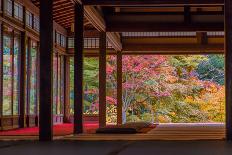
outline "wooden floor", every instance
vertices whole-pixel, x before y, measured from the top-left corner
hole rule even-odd
[[[203,123],[192,123],[194,124],[188,123],[189,124],[183,123],[184,124],[178,123],[174,123],[176,124],[160,124],[155,128],[145,134],[85,134],[62,136],[58,136],[54,137],[54,140],[72,140],[93,141],[101,141],[122,140],[126,140],[130,141],[139,140],[221,140],[225,139],[225,125],[221,123],[210,123],[212,124],[208,123],[207,124]],[[0,136],[0,140],[38,140],[38,136]]]
[[[207,123],[209,124],[202,124],[198,123],[196,124],[183,124],[180,123],[176,124],[161,124],[156,127],[156,128],[145,134],[86,134],[67,136],[62,139],[69,140],[221,140],[225,139],[225,125],[223,124],[213,124]]]

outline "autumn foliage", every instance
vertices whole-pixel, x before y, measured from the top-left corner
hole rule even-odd
[[[213,55],[209,56],[205,55],[192,55],[178,56],[156,55],[139,55],[135,56],[131,55],[127,55],[123,57],[123,121],[144,121],[169,123],[170,122],[182,122],[186,123],[193,122],[224,122],[225,116],[225,98],[224,75],[224,57],[221,55]],[[85,113],[98,113],[98,73],[98,60],[95,58],[85,59],[85,71],[84,75],[85,79]],[[117,72],[116,56],[107,56],[107,121],[114,124],[117,120],[116,115],[116,104],[117,106],[116,91],[117,86],[116,81],[117,77],[116,70]]]

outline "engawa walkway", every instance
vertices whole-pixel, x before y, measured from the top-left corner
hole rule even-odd
[[[223,140],[225,137],[225,125],[221,123],[188,123],[190,124],[182,123],[177,123],[173,124],[159,124],[156,128],[145,134],[84,134],[72,136],[68,136],[63,139],[70,140],[133,140],[185,140]]]
[[[90,132],[78,135],[72,135],[73,131],[73,125],[69,124],[57,125],[54,129],[54,133],[55,139],[72,140],[94,141],[103,140],[105,141],[110,140],[112,141],[117,140],[122,140],[126,141],[128,140],[132,141],[137,140],[191,140],[223,140],[225,137],[225,125],[221,123],[187,123],[189,124],[183,123],[176,123],[174,124],[160,124],[155,128],[149,132],[145,134],[92,134],[95,132]],[[23,129],[10,131],[6,132],[0,132],[0,139],[9,140],[38,140],[38,128],[26,128],[28,129]],[[90,131],[95,130],[98,126],[98,124],[85,124],[85,131]]]

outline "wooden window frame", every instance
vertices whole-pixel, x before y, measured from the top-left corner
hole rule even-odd
[[[38,17],[34,15],[33,20],[33,25],[34,31],[35,29],[38,33],[40,31],[39,28],[40,23],[39,22],[39,17]]]
[[[58,58],[56,60],[56,66],[53,65],[54,68],[55,66],[57,71],[56,75],[57,74],[56,78],[56,82],[57,83],[53,83],[53,85],[55,84],[56,86],[56,94],[55,98],[56,102],[53,101],[53,105],[55,102],[56,106],[56,109],[54,114],[52,115],[57,116],[62,116],[64,113],[64,103],[65,105],[64,96],[65,95],[64,88],[65,90],[64,80],[65,76],[64,71],[64,55],[59,54],[58,52],[54,52],[54,57]],[[60,100],[60,107],[58,107],[58,103],[57,105],[59,98]],[[62,102],[62,98],[61,98],[63,95],[63,104]],[[63,71],[63,76],[62,73],[62,69]],[[63,91],[62,88],[62,84],[63,86]],[[60,91],[57,90],[60,89]],[[60,111],[60,113],[57,112]],[[60,110],[57,109],[59,108]],[[63,65],[62,63],[63,61]],[[63,79],[63,83],[62,81]],[[53,70],[54,72],[54,69]]]
[[[14,2],[13,5],[14,3],[14,11],[13,9],[14,18],[20,21],[21,22],[23,22],[23,5],[19,4],[21,3]],[[18,15],[16,15],[16,11],[15,13],[17,7],[18,11],[17,9]]]
[[[35,106],[34,111],[32,114],[30,110],[31,106],[31,102],[30,98],[31,92],[30,93],[31,87],[31,79],[32,73],[31,68],[32,64],[31,55],[31,50],[33,42],[37,44],[36,47],[36,62],[38,65],[38,58],[39,60],[38,56],[39,54],[38,47],[38,43],[30,38],[31,37],[28,37],[27,42],[28,49],[27,54],[27,61],[26,59],[27,63],[27,82],[26,80],[27,85],[26,87],[27,93],[26,102],[27,106],[26,111],[26,115],[30,116],[33,115],[38,115],[38,69],[39,71],[38,66],[35,66],[36,70],[36,74],[35,75],[36,79],[35,88],[36,86],[35,91],[36,91],[35,94],[36,94],[35,99]]]
[[[33,28],[33,14],[28,10],[26,10],[26,21],[25,19],[26,23],[25,23],[27,27],[32,28]]]
[[[6,117],[10,116],[14,117],[15,116],[19,116],[20,114],[20,113],[19,109],[20,105],[18,105],[18,114],[16,115],[14,115],[14,79],[15,81],[14,76],[14,72],[15,74],[14,67],[14,43],[15,33],[18,33],[20,36],[20,33],[18,31],[11,27],[7,25],[4,25],[3,23],[2,27],[3,31],[2,29],[2,38],[3,38],[5,34],[6,36],[6,32],[4,30],[4,26],[8,28],[11,28],[12,29],[12,33],[8,35],[11,37],[11,48],[10,46],[11,50],[10,53],[12,56],[10,61],[11,65],[11,101],[10,105],[11,103],[10,109],[11,107],[11,114],[9,115],[4,115],[3,110],[4,108],[2,103],[2,108],[1,110],[2,116],[6,116]],[[19,56],[21,52],[21,47],[19,42]],[[20,64],[20,57],[18,57],[18,67],[21,67],[19,66]],[[19,95],[21,93],[18,87],[18,91]],[[18,84],[20,87],[20,82],[18,79]],[[19,99],[18,97],[18,104],[20,104]],[[3,88],[3,80],[2,82],[2,90]],[[4,41],[2,40],[2,47]],[[4,48],[3,46],[2,48]],[[3,74],[2,75],[3,77]]]
[[[13,2],[14,4],[13,0],[3,0],[4,2],[3,6],[4,4],[3,9],[4,7],[3,11],[5,14],[12,17],[14,14],[14,6]]]

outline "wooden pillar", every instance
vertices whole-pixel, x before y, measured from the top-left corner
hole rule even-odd
[[[99,55],[99,126],[101,127],[105,127],[106,125],[106,34],[105,32],[101,32],[100,35],[99,50],[100,48]]]
[[[123,104],[122,99],[122,52],[120,51],[118,52],[117,53],[117,124],[120,125],[122,124],[122,108]]]
[[[1,27],[0,34],[0,131],[2,127],[2,122],[1,118],[3,113],[3,26],[1,22],[0,27]]]
[[[20,88],[19,93],[20,91],[19,103],[20,107],[19,110],[20,108],[19,124],[20,128],[24,128],[25,126],[25,98],[26,100],[25,96],[26,92],[25,94],[26,89],[25,91],[26,85],[26,34],[25,32],[21,32],[21,43],[20,60]]]
[[[226,138],[229,142],[230,141],[232,140],[232,41],[231,43],[232,37],[232,1],[230,0],[225,0],[225,4],[224,8],[225,12],[225,66],[226,84]]]
[[[27,99],[26,104],[26,123],[27,127],[30,127],[30,96],[31,82],[30,84],[31,78],[31,39],[32,38],[28,37],[27,42],[28,46],[27,59],[27,87],[26,91],[27,91],[26,101]]]
[[[37,77],[36,84],[36,107],[35,105],[36,113],[35,124],[38,128],[39,124],[39,94],[40,78],[40,67],[38,66],[36,66],[36,71],[37,69],[36,76]],[[37,58],[36,61],[38,65],[40,61],[40,54],[39,50],[40,44],[37,40],[37,52],[36,56],[37,54]]]
[[[75,24],[74,29],[75,33],[74,42],[74,134],[78,134],[83,132],[83,56],[84,40],[83,35],[84,27],[83,29],[84,19],[84,10],[83,5],[79,4],[75,4]]]
[[[64,85],[65,86],[64,93],[64,117],[63,122],[66,123],[70,123],[70,57],[66,56],[64,58]]]
[[[40,91],[40,95],[39,128],[39,137],[40,141],[51,141],[52,139],[53,133],[52,128],[53,124],[52,109],[53,99],[52,101],[53,95],[53,77],[52,79],[53,71],[53,21],[52,10],[53,0],[46,1],[42,0],[40,0]]]
[[[203,45],[207,45],[208,43],[208,39],[207,32],[198,32],[196,33],[197,37],[197,40],[198,44]]]

